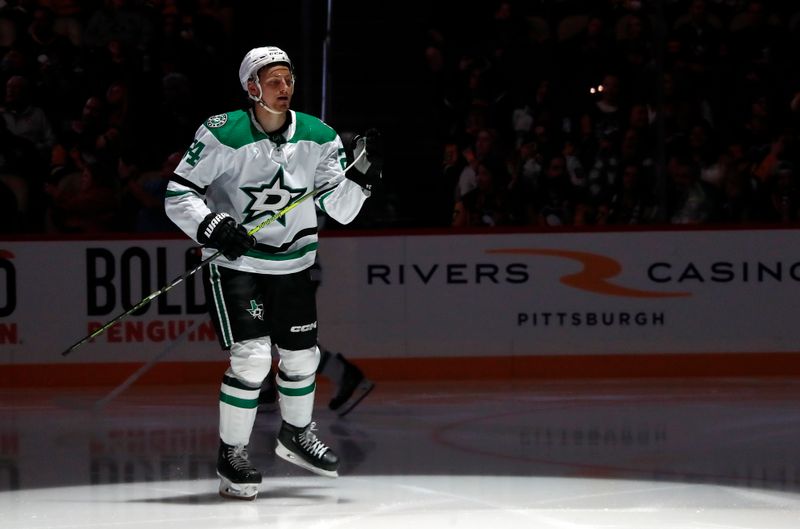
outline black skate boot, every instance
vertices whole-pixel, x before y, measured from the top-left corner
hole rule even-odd
[[[316,423],[312,422],[304,428],[294,427],[283,420],[278,436],[278,441],[275,451],[277,455],[287,461],[317,474],[329,477],[338,477],[339,458],[334,452],[318,439],[314,433]]]
[[[248,458],[247,447],[242,445],[234,446],[221,442],[220,445],[217,466],[217,473],[221,480],[219,492],[222,497],[246,500],[254,500],[258,492],[258,486],[262,481],[262,474],[253,467]]]
[[[355,365],[343,359],[344,363],[344,371],[341,378],[338,382],[338,390],[329,403],[329,408],[334,411],[341,417],[346,415],[370,393],[375,386],[373,382],[366,378],[361,370]]]

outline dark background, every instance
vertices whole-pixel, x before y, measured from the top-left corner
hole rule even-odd
[[[394,3],[354,0],[333,2],[326,109],[322,108],[322,72],[328,1],[250,2],[230,0],[5,0],[0,19],[17,27],[16,39],[0,25],[1,82],[19,74],[29,77],[32,101],[50,119],[58,146],[75,155],[70,162],[44,148],[31,157],[31,146],[5,135],[0,140],[0,172],[20,175],[30,203],[16,215],[13,194],[0,186],[4,233],[87,233],[99,231],[156,231],[173,228],[159,216],[157,181],[139,176],[161,170],[168,156],[186,149],[197,127],[209,116],[248,105],[236,75],[242,56],[253,47],[276,44],[295,61],[298,84],[292,108],[323,118],[346,139],[373,126],[383,133],[387,149],[383,189],[369,201],[363,214],[350,227],[450,227],[451,211],[463,198],[477,211],[472,227],[518,226],[548,229],[546,196],[554,191],[540,181],[519,185],[521,143],[536,146],[541,179],[568,142],[585,141],[576,135],[584,117],[596,119],[599,96],[588,93],[612,73],[622,80],[623,90],[612,136],[618,152],[628,129],[627,114],[634,105],[646,105],[652,116],[637,163],[646,168],[651,223],[679,223],[687,192],[673,177],[683,168],[697,180],[701,171],[726,166],[732,182],[745,189],[744,198],[725,196],[724,183],[693,182],[712,214],[690,219],[690,223],[797,223],[800,212],[797,170],[800,111],[789,104],[799,93],[800,6],[795,2],[744,0],[566,0],[442,2],[412,0]],[[443,148],[450,142],[462,153],[473,149],[481,129],[495,136],[494,194],[475,197],[456,189],[465,160],[443,167]],[[89,97],[104,97],[109,86],[120,79],[128,89],[129,106],[108,147],[102,129],[93,138],[73,130]],[[587,185],[572,176],[559,225],[602,224],[594,217],[577,216],[577,212],[614,204],[619,194],[619,174],[599,195],[586,198]],[[41,44],[42,10],[48,10],[55,22],[73,21],[83,28],[83,42],[70,48],[57,39]],[[601,47],[590,47],[585,25],[570,38],[561,38],[562,24],[571,17],[602,20]],[[522,135],[512,128],[512,113],[527,107],[546,132],[541,138],[532,130]],[[700,3],[712,24],[688,32],[687,16]],[[598,167],[597,145],[579,145],[586,174]],[[707,144],[691,153],[691,135],[695,127],[705,127]],[[98,185],[82,191],[75,174],[88,169]],[[534,96],[543,82],[550,86],[546,101],[537,103]],[[119,218],[97,205],[121,201]],[[590,142],[598,143],[607,132],[595,122]],[[790,176],[780,186],[775,179],[778,166]],[[119,23],[119,12],[133,14],[134,24]],[[640,32],[633,35],[626,29],[631,20],[640,21]],[[440,54],[443,66],[435,69],[430,54]],[[772,206],[781,199],[789,208],[782,212]],[[106,13],[115,14],[115,22],[101,22]],[[149,221],[131,221],[145,210]],[[4,113],[11,108],[7,96],[1,102]],[[471,123],[479,106],[481,124]],[[627,163],[616,151],[614,163]],[[782,141],[777,157],[769,152]]]

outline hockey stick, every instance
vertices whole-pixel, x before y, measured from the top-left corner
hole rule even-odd
[[[140,309],[159,296],[165,293],[191,276],[222,255],[222,250],[217,250],[216,252],[163,287],[147,296],[130,309],[120,314],[90,334],[80,340],[61,353],[62,356],[66,356],[79,347],[103,333],[116,323],[132,313]],[[253,235],[262,229],[285,215],[301,203],[317,193],[325,192],[313,189],[300,197],[274,215],[268,218],[250,230],[248,234]],[[366,153],[365,149],[352,163],[344,169],[345,173],[354,166],[357,161]]]

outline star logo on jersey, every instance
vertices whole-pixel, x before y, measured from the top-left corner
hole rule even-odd
[[[250,302],[250,308],[245,310],[251,315],[253,319],[263,320],[264,312],[263,304],[257,304],[256,301],[251,299]]]
[[[262,217],[269,215],[274,215],[292,203],[292,201],[305,194],[306,188],[296,189],[286,186],[284,180],[284,170],[280,166],[274,178],[270,183],[257,187],[245,187],[241,188],[251,199],[244,211],[245,216],[243,222],[248,223]],[[285,226],[285,217],[283,216],[276,221]]]
[[[218,128],[224,126],[228,119],[227,114],[219,114],[208,118],[206,123],[207,127],[212,128]]]

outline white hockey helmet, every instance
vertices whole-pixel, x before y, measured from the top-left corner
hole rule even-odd
[[[293,74],[294,70],[293,65],[288,55],[282,50],[273,46],[253,48],[247,53],[241,63],[239,70],[239,77],[242,88],[246,91],[248,90],[247,86],[248,80],[257,81],[256,77],[259,70],[264,67],[275,64],[285,64]]]

